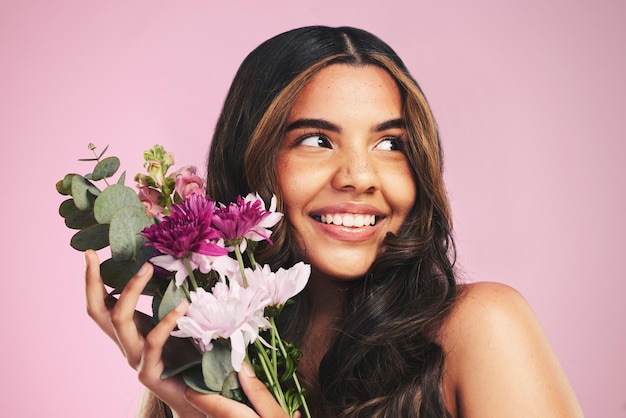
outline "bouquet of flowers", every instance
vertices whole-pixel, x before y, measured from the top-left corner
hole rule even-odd
[[[180,374],[188,386],[202,393],[218,393],[245,403],[245,399],[236,376],[244,361],[248,361],[285,411],[291,416],[300,408],[310,417],[304,393],[295,373],[299,356],[297,348],[280,337],[275,321],[285,305],[305,287],[310,274],[310,266],[301,262],[288,269],[271,270],[268,265],[258,266],[253,253],[261,241],[271,242],[271,228],[281,220],[282,214],[276,211],[276,197],[272,197],[269,209],[258,194],[252,193],[227,204],[215,202],[205,195],[204,182],[196,173],[196,167],[188,166],[167,174],[175,159],[158,144],[144,152],[146,174],[135,175],[138,191],[124,185],[125,172],[112,184],[108,183],[121,167],[118,157],[103,157],[107,149],[98,154],[94,145],[89,144],[94,157],[81,160],[96,162],[93,171],[87,175],[67,174],[56,186],[59,193],[71,197],[60,204],[59,212],[69,228],[77,230],[69,244],[78,251],[97,250],[110,246],[111,258],[101,264],[101,273],[105,284],[113,288],[113,293],[119,293],[144,262],[149,261],[156,267],[154,276],[144,290],[144,294],[153,296],[153,317],[158,321],[185,297],[190,303],[187,314],[178,320],[178,328],[171,335],[192,340],[197,351],[195,359],[164,371],[162,379]],[[95,183],[100,181],[106,185],[102,190]]]

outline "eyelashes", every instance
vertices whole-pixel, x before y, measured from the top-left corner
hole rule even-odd
[[[325,148],[332,149],[333,145],[330,139],[325,135],[321,133],[308,133],[299,137],[293,142],[292,146],[305,146],[315,148]],[[390,136],[384,137],[377,142],[374,149],[385,151],[404,151],[406,147],[402,135],[398,136]]]
[[[320,133],[313,133],[309,134],[303,135],[296,139],[294,145],[308,146],[312,147],[327,148],[332,148],[332,145],[328,137]]]

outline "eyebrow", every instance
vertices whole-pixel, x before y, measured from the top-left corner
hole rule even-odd
[[[328,121],[321,119],[299,119],[287,125],[286,131],[288,132],[297,129],[307,128],[327,130],[333,132],[340,133],[341,129],[336,125]],[[380,123],[372,128],[372,132],[379,132],[396,128],[405,129],[405,123],[404,119],[399,118],[397,119],[393,119]]]

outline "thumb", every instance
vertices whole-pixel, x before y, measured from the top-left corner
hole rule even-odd
[[[251,403],[258,414],[262,417],[286,417],[287,413],[281,408],[263,382],[260,381],[255,375],[253,368],[246,362],[244,362],[238,375],[240,383],[248,399]]]

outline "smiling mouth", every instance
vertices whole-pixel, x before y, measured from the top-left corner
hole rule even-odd
[[[319,222],[330,225],[334,225],[348,227],[356,227],[371,226],[375,225],[378,219],[375,215],[361,214],[334,214],[313,215],[312,218]]]

